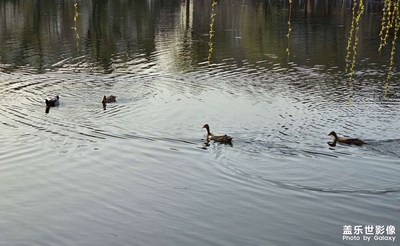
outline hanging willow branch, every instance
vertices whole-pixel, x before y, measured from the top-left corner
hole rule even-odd
[[[389,65],[387,73],[387,82],[390,78],[394,64],[394,60],[396,44],[398,33],[400,26],[400,10],[399,8],[400,0],[384,0],[384,4],[381,24],[380,39],[380,45],[378,50],[379,52],[387,45],[387,41],[389,33],[393,33],[392,45],[391,49]]]
[[[346,60],[346,70],[350,75],[350,79],[351,81],[354,75],[356,59],[357,55],[357,49],[359,41],[359,34],[360,22],[361,18],[364,13],[364,0],[359,0],[357,1],[359,2],[355,1],[352,10],[352,22],[347,44],[345,62]]]
[[[395,51],[397,39],[400,27],[400,0],[383,0],[383,5],[381,23],[381,29],[379,35],[380,40],[380,44],[378,49],[379,53],[388,43],[389,34],[393,34],[393,38],[391,42],[392,47],[391,48],[389,64],[387,74],[387,82],[390,79],[394,65],[395,59]],[[346,60],[346,71],[350,76],[350,80],[352,80],[355,70],[355,65],[357,53],[357,49],[359,40],[359,33],[360,21],[362,16],[364,12],[364,0],[355,0],[352,10],[352,21],[347,44],[345,62]]]

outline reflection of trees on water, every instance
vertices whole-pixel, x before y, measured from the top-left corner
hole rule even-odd
[[[7,48],[0,50],[1,63],[19,66],[30,65],[40,70],[43,64],[53,64],[64,58],[86,56],[87,63],[100,66],[103,71],[110,72],[112,55],[119,52],[130,54],[135,53],[138,49],[150,55],[154,49],[154,42],[143,42],[143,40],[154,40],[155,13],[150,10],[146,1],[111,1],[107,0],[85,1],[78,1],[79,18],[76,19],[78,23],[74,23],[74,1],[21,1],[0,1],[0,43]],[[77,49],[75,40],[77,33],[80,38],[80,49]],[[14,52],[9,53],[10,49]],[[74,29],[76,25],[76,34]]]
[[[208,56],[209,24],[211,7],[209,1],[154,0],[142,1],[84,0],[78,1],[79,18],[74,24],[74,1],[61,1],[18,0],[14,1],[0,1],[0,43],[3,47],[0,51],[0,63],[13,67],[30,66],[41,72],[64,64],[79,68],[85,67],[90,70],[109,73],[118,69],[130,71],[131,61],[139,55],[148,63],[155,61],[169,69],[188,70],[193,65],[206,61]],[[216,9],[213,59],[218,62],[226,58],[234,58],[238,64],[245,60],[252,63],[273,57],[274,62],[286,62],[288,1],[254,0],[245,2],[232,0],[219,1]],[[298,64],[330,64],[334,63],[343,66],[346,42],[343,41],[351,22],[351,1],[341,0],[302,0],[293,2],[291,45],[291,59]],[[365,15],[364,26],[360,31],[363,37],[375,37],[379,31],[380,15]],[[365,0],[367,12],[379,12],[380,6],[379,1]],[[376,57],[369,47],[364,47],[361,39],[360,48],[366,57]],[[76,43],[76,35],[79,35],[79,49]],[[186,9],[186,3],[190,3],[191,7]]]

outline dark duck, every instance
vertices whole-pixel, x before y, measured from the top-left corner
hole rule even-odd
[[[45,100],[46,106],[45,112],[47,115],[50,111],[50,108],[53,107],[55,107],[59,105],[59,96],[57,95],[55,96],[51,96],[46,98]]]
[[[210,129],[208,124],[206,124],[202,127],[205,128],[207,131],[207,137],[206,135],[207,141],[212,141],[210,140],[217,142],[227,144],[232,144],[232,137],[227,135],[215,135],[210,132]]]
[[[116,102],[116,96],[110,95],[111,96],[106,97],[108,96],[104,96],[102,102],[103,104],[107,103],[111,103]]]
[[[108,103],[112,103],[116,102],[116,96],[111,95],[107,97],[107,96],[104,95],[102,102],[103,106],[103,109],[106,110],[106,104]]]
[[[336,143],[337,142],[347,144],[360,146],[364,144],[366,144],[363,140],[356,138],[350,138],[342,137],[338,137],[335,131],[331,131],[328,135],[329,136],[333,136],[334,138],[333,147]]]
[[[57,95],[55,96],[48,97],[45,99],[46,105],[46,107],[54,107],[59,105],[59,96]]]

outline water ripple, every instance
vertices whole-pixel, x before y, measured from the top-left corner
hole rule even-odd
[[[373,171],[365,171],[357,177],[364,181],[357,187],[340,187],[338,183],[352,181],[348,177],[338,178],[340,168],[356,173],[351,166],[338,166],[338,160],[343,159],[352,161],[362,155],[371,170],[387,177],[387,172],[374,167],[371,163],[382,158],[398,158],[400,154],[394,145],[398,145],[398,140],[388,141],[394,137],[388,135],[400,130],[396,114],[399,101],[395,95],[385,101],[371,95],[383,91],[365,90],[350,94],[348,81],[334,73],[324,73],[324,67],[305,68],[290,63],[286,68],[280,64],[272,64],[271,69],[259,68],[243,60],[239,67],[234,60],[226,60],[187,73],[175,74],[151,71],[156,65],[151,62],[134,73],[113,73],[108,75],[70,74],[66,77],[64,71],[39,75],[35,74],[3,74],[0,92],[4,94],[0,111],[2,125],[22,131],[28,127],[33,137],[25,140],[33,143],[35,138],[47,139],[48,144],[62,152],[72,152],[64,146],[75,146],[75,151],[86,145],[94,147],[96,142],[131,141],[146,141],[170,146],[169,150],[178,152],[188,146],[198,149],[202,149],[199,137],[201,125],[209,121],[216,122],[216,126],[234,134],[234,144],[231,149],[216,145],[206,147],[215,157],[217,169],[222,177],[243,183],[250,182],[260,185],[267,183],[285,189],[338,193],[380,194],[399,191],[396,181],[382,180],[377,187],[366,188]],[[364,148],[341,147],[331,148],[327,145],[328,134],[332,129],[344,135],[359,137],[367,136],[372,145]],[[44,113],[44,97],[53,94],[60,94],[61,105],[50,110],[49,115]],[[109,103],[104,109],[100,102],[103,95],[117,94],[117,103]],[[142,62],[143,57],[138,57],[130,63],[135,69]],[[6,156],[8,160],[15,161],[18,156]],[[26,155],[34,159],[33,153],[28,149]],[[389,178],[399,171],[394,167]],[[59,66],[69,61],[65,59]],[[381,118],[390,119],[382,122]],[[162,52],[154,55],[160,56]]]

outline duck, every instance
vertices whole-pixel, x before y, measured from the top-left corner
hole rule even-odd
[[[232,144],[232,137],[227,135],[215,135],[210,132],[210,129],[208,124],[206,124],[201,128],[205,128],[207,131],[207,141],[213,140],[213,141],[226,144]]]
[[[362,140],[357,138],[352,138],[338,137],[335,131],[331,131],[328,135],[329,136],[333,136],[334,138],[334,143],[339,142],[339,143],[350,144],[360,146],[367,143]]]
[[[54,107],[59,105],[59,96],[57,95],[55,96],[50,96],[45,99],[46,105],[46,107]]]
[[[107,103],[111,103],[116,102],[116,96],[112,95],[108,96],[108,97],[104,95],[102,102],[103,104]]]

